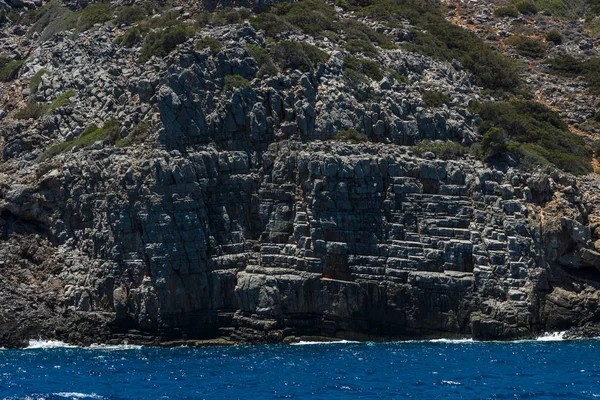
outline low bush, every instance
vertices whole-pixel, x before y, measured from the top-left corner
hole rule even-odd
[[[547,42],[551,42],[557,45],[561,45],[563,41],[563,37],[561,33],[555,30],[552,31],[549,31],[546,35],[545,39]]]
[[[280,16],[286,21],[299,28],[305,33],[312,35],[318,34],[326,30],[336,31],[337,14],[334,8],[323,1],[317,0],[303,0],[298,2],[288,3],[286,2],[277,4],[272,10],[272,13]]]
[[[45,108],[43,104],[35,103],[28,103],[25,107],[18,111],[14,116],[17,119],[25,120],[32,119],[37,119],[45,114]]]
[[[202,38],[201,38],[196,41],[196,49],[201,50],[208,49],[206,48],[210,49],[211,53],[216,54],[220,52],[222,47],[222,43],[219,40],[206,36]]]
[[[592,118],[594,121],[600,123],[600,111],[598,111]]]
[[[70,98],[76,94],[76,90],[70,89],[60,95],[53,101],[45,106],[45,114],[50,114],[61,107],[65,107],[70,105]]]
[[[361,40],[375,43],[385,49],[392,49],[396,48],[395,44],[385,34],[377,32],[364,23],[354,20],[343,20],[340,24],[340,29],[346,34],[346,40]]]
[[[251,16],[251,11],[246,8],[232,9],[234,8],[227,8],[223,9],[219,9],[212,12],[201,12],[196,18],[200,26],[212,25],[219,26],[234,24],[239,23],[247,19]]]
[[[272,76],[277,74],[277,68],[274,63],[269,51],[256,45],[248,44],[247,48],[254,59],[257,63],[259,67],[259,71],[257,73],[257,77],[262,77],[267,75]]]
[[[120,132],[120,124],[114,120],[110,120],[105,122],[102,128],[98,128],[96,125],[91,125],[86,128],[80,137],[72,141],[60,143],[52,146],[43,153],[40,157],[40,161],[44,161],[64,152],[72,149],[76,147],[86,147],[91,145],[98,141],[107,141],[114,144],[119,138]]]
[[[0,81],[5,82],[11,81],[16,78],[19,70],[23,64],[24,64],[25,60],[13,60],[7,57],[0,57]]]
[[[70,105],[70,98],[76,94],[76,90],[70,89],[63,93],[59,96],[53,101],[49,103],[28,103],[24,108],[20,110],[15,114],[15,118],[20,119],[31,119],[29,118],[37,119],[43,115],[47,115],[52,113],[58,109],[66,106]]]
[[[118,139],[114,142],[116,147],[126,147],[144,142],[148,136],[150,130],[149,125],[145,122],[140,122],[134,127],[124,139]]]
[[[72,29],[77,25],[77,20],[78,14],[66,7],[63,7],[59,0],[52,0],[36,10],[32,20],[33,25],[30,30],[29,34],[37,33],[40,34],[40,42],[45,42],[57,33]]]
[[[340,5],[358,14],[386,22],[391,27],[401,27],[407,19],[419,29],[414,31],[414,41],[403,45],[410,50],[448,61],[457,60],[467,69],[475,75],[478,85],[496,91],[514,92],[520,84],[515,62],[493,50],[487,45],[475,34],[446,20],[443,8],[431,2],[416,0],[366,0],[362,1],[350,0],[342,0]]]
[[[494,10],[494,16],[501,18],[507,17],[514,18],[518,17],[519,15],[519,11],[513,6],[507,6],[505,7],[499,7]]]
[[[144,24],[140,24],[140,25],[133,27],[129,29],[122,35],[116,38],[115,42],[122,45],[126,47],[132,47],[141,43],[146,35],[150,30],[150,28]]]
[[[588,173],[592,170],[591,163],[591,150],[586,144],[583,138],[569,131],[567,126],[556,113],[549,109],[543,104],[531,101],[511,101],[502,102],[475,103],[471,105],[472,111],[480,114],[483,121],[478,130],[484,135],[483,151],[486,157],[496,156],[505,149],[519,155],[522,167],[531,168],[539,166],[550,165],[571,173],[578,174]]]
[[[81,11],[80,10],[79,17],[77,20],[77,29],[80,31],[85,31],[89,29],[98,23],[106,22],[112,19],[113,15],[113,11],[108,3],[91,3]]]
[[[115,23],[119,25],[123,25],[124,24],[128,25],[142,20],[147,16],[147,11],[144,7],[138,6],[124,6],[116,9]]]
[[[339,131],[334,138],[335,140],[353,143],[355,144],[369,141],[368,138],[364,133],[358,132],[356,129],[352,128],[350,129],[344,129]]]
[[[378,52],[374,45],[369,41],[360,39],[352,39],[347,41],[345,45],[345,49],[354,54],[358,53],[362,53],[364,55],[368,57],[376,57],[378,54]]]
[[[426,139],[412,148],[416,155],[422,156],[428,152],[434,153],[439,158],[445,160],[452,160],[459,159],[466,155],[469,151],[468,148],[456,142],[450,141],[431,141]]]
[[[44,68],[42,68],[32,77],[29,86],[29,90],[30,88],[31,93],[35,93],[37,90],[42,81],[42,77],[45,75],[49,74],[49,71]]]
[[[593,146],[594,156],[596,159],[600,159],[600,140],[598,140],[594,142]]]
[[[250,87],[250,82],[246,79],[240,75],[227,75],[224,79],[224,84],[223,91],[227,91],[240,87],[244,86],[246,87]]]
[[[153,31],[147,34],[143,42],[141,51],[140,60],[142,62],[146,62],[153,56],[160,57],[164,57],[177,47],[176,46],[186,41],[191,36],[194,34],[194,30],[183,25],[169,26],[163,30]]]
[[[589,91],[593,94],[600,94],[600,58],[591,58],[587,60],[581,61],[569,55],[562,55],[549,61],[550,67],[550,71],[556,74],[569,77],[583,76],[590,87]]]
[[[315,46],[309,44],[289,41],[281,41],[274,45],[270,53],[272,57],[282,70],[291,69],[298,69],[304,72],[306,72],[316,67],[319,63],[323,63],[327,61],[329,57],[327,53],[324,52]]]
[[[275,14],[268,12],[270,13],[265,13],[259,14],[254,17],[250,21],[253,27],[257,30],[263,30],[267,37],[274,37],[279,34],[285,32],[292,32],[298,30],[296,27],[282,17]]]
[[[349,56],[344,58],[343,62],[344,64],[344,71],[348,70],[352,70],[362,74],[376,81],[380,81],[383,77],[383,73],[378,63],[372,60]]]
[[[440,107],[445,104],[448,105],[451,103],[449,96],[441,92],[433,90],[427,90],[422,93],[423,100],[427,106],[432,107]]]
[[[525,0],[526,1],[517,1],[515,5],[517,9],[521,14],[528,15],[536,14],[538,11],[537,7],[533,2]]]
[[[546,53],[546,48],[545,44],[540,41],[525,36],[517,35],[513,35],[505,40],[505,43],[515,48],[518,53],[523,56],[534,58],[543,58]]]

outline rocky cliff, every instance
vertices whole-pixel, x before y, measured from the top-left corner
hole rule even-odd
[[[127,341],[145,343],[257,343],[291,341],[304,336],[368,340],[471,336],[477,339],[512,339],[533,337],[544,331],[567,330],[574,336],[597,335],[600,324],[600,225],[599,186],[596,173],[577,177],[557,170],[526,170],[511,162],[477,159],[466,152],[451,158],[415,147],[426,139],[470,145],[481,140],[480,118],[467,107],[472,100],[494,100],[461,63],[432,58],[401,46],[413,33],[410,22],[392,28],[337,8],[341,21],[357,21],[393,42],[388,50],[375,44],[381,77],[364,70],[357,83],[348,78],[348,38],[332,39],[295,30],[278,34],[279,42],[313,44],[327,56],[308,66],[303,58],[297,68],[287,68],[275,57],[275,70],[265,74],[259,50],[277,45],[246,19],[223,24],[210,23],[186,38],[169,54],[140,62],[141,45],[126,48],[117,39],[133,28],[104,21],[89,30],[59,32],[43,41],[39,32],[7,21],[2,47],[22,63],[2,87],[0,193],[0,345],[17,347],[38,336],[82,344]],[[447,104],[427,104],[424,93],[433,89],[452,100]],[[219,46],[198,46],[208,38],[218,41]],[[191,12],[184,6],[176,9],[183,18]]]

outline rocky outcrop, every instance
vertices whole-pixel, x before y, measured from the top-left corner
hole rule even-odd
[[[502,165],[486,165],[470,157],[444,161],[431,152],[419,157],[411,146],[423,140],[453,140],[467,145],[477,140],[477,117],[465,109],[470,100],[486,98],[458,63],[446,63],[400,49],[381,52],[378,60],[390,73],[382,80],[351,89],[343,75],[343,48],[338,44],[293,33],[285,39],[316,43],[328,52],[330,59],[307,72],[293,71],[257,79],[258,65],[246,45],[265,46],[265,37],[246,23],[205,29],[166,58],[143,64],[134,61],[140,51],[115,45],[116,29],[109,28],[78,36],[63,34],[37,48],[22,68],[13,90],[31,101],[50,102],[69,89],[75,90],[68,105],[37,120],[16,121],[11,108],[2,122],[2,156],[0,198],[0,318],[0,345],[20,346],[29,338],[41,336],[83,344],[126,340],[140,342],[258,343],[288,341],[304,336],[373,340],[463,336],[485,339],[525,339],[545,331],[570,329],[573,335],[597,335],[597,286],[600,282],[600,217],[596,176],[577,178],[559,173],[527,173]],[[142,122],[150,128],[146,141],[135,146],[120,147],[98,141],[88,147],[74,146],[51,159],[38,158],[53,144],[75,141],[91,122],[100,126],[108,120],[118,120],[122,138]],[[430,87],[452,95],[452,105],[430,108],[422,101],[421,91]],[[225,44],[219,52],[195,49],[194,40],[207,34]],[[366,135],[366,143],[345,143],[337,133],[353,127]],[[41,68],[48,70],[34,94],[21,91]],[[240,75],[251,83],[224,90],[227,75]],[[407,76],[407,82],[398,82],[391,72]],[[19,99],[3,102],[16,110]]]

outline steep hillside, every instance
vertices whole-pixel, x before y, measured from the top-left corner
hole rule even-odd
[[[571,336],[599,335],[600,189],[594,169],[598,127],[595,64],[597,41],[584,28],[562,29],[562,44],[537,47],[512,34],[519,24],[534,27],[527,35],[537,36],[543,27],[580,27],[580,23],[543,15],[494,16],[495,5],[382,0],[333,3],[315,0],[292,3],[85,3],[52,1],[46,4],[16,3],[2,14],[0,110],[0,301],[0,346],[21,346],[39,336],[83,344],[124,341],[159,344],[223,344],[292,341],[309,336],[370,340],[468,336],[480,339],[530,338],[544,331],[568,330]],[[578,59],[567,64],[560,54]]]

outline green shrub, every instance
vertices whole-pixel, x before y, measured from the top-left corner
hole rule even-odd
[[[600,111],[598,111],[592,118],[594,121],[600,123]]]
[[[116,147],[125,147],[144,142],[148,136],[149,132],[149,125],[145,122],[140,122],[134,127],[124,139],[118,139],[114,142]]]
[[[468,148],[456,142],[450,141],[431,141],[426,139],[412,148],[416,155],[422,156],[428,152],[432,152],[439,158],[445,160],[453,160],[461,158],[468,153]]]
[[[506,7],[499,7],[494,10],[494,16],[501,18],[506,17],[514,18],[518,17],[519,13],[519,11],[513,6],[508,6]]]
[[[505,43],[511,46],[513,46],[520,55],[533,58],[543,58],[546,52],[546,48],[545,44],[540,41],[524,36],[519,35],[515,35],[506,39]]]
[[[507,145],[507,141],[508,137],[503,128],[492,127],[485,132],[482,138],[481,148],[482,152],[481,157],[486,160],[497,158],[504,154],[508,149]]]
[[[202,38],[201,38],[196,41],[196,49],[201,50],[208,49],[206,48],[210,49],[211,53],[216,54],[220,52],[222,47],[222,43],[219,40],[206,36]]]
[[[76,94],[76,90],[70,89],[60,95],[53,101],[45,106],[45,114],[50,114],[56,110],[62,107],[69,106],[70,104],[70,98]]]
[[[315,46],[305,43],[301,43],[289,41],[281,41],[274,46],[271,51],[271,55],[272,57],[282,70],[291,69],[297,69],[306,72],[315,67],[320,63],[328,61],[329,55]]]
[[[26,120],[31,119],[37,119],[41,117],[45,113],[45,109],[44,105],[37,103],[28,103],[25,107],[17,112],[14,117],[17,119]]]
[[[133,47],[133,46],[141,43],[146,35],[151,29],[144,24],[140,24],[140,25],[133,27],[129,29],[122,35],[116,38],[115,42],[122,45],[126,47]]]
[[[534,0],[536,7],[540,10],[547,12],[556,17],[573,19],[572,18],[582,18],[590,8],[589,0]]]
[[[369,83],[369,78],[362,73],[350,68],[344,68],[343,73],[344,81],[351,90],[356,98],[360,100],[360,101],[364,101],[368,99],[367,93],[363,93],[362,88]]]
[[[475,75],[478,85],[491,90],[514,92],[520,84],[515,62],[494,51],[475,34],[446,20],[443,9],[432,2],[416,0],[376,0],[360,1],[344,0],[340,5],[354,11],[359,15],[363,15],[386,22],[393,27],[402,27],[406,18],[418,28],[414,33],[414,41],[403,45],[409,50],[448,61],[457,60]]]
[[[598,140],[594,142],[593,146],[594,156],[596,159],[600,159],[600,140]]]
[[[240,75],[227,75],[224,79],[224,84],[223,91],[227,91],[240,87],[244,86],[246,87],[250,87],[250,82],[246,79]]]
[[[37,90],[42,81],[42,77],[47,74],[49,74],[49,71],[43,68],[42,68],[32,77],[30,82],[29,87],[32,93],[35,93]]]
[[[563,170],[576,174],[588,173],[592,170],[591,163],[591,150],[581,137],[569,131],[567,126],[556,113],[549,109],[543,104],[531,101],[513,101],[503,102],[474,103],[471,107],[473,112],[479,113],[483,121],[478,130],[484,135],[485,142],[482,146],[485,154],[494,156],[505,147],[520,156],[522,165],[527,168],[543,165],[551,165]]]
[[[372,79],[376,81],[380,81],[383,77],[383,73],[378,63],[372,60],[359,58],[350,56],[344,58],[343,62],[344,64],[344,70],[352,70],[365,75]]]
[[[550,60],[550,71],[559,75],[571,77],[583,76],[588,84],[590,84],[590,93],[595,94],[600,94],[600,58],[591,58],[584,61],[580,61],[569,55],[563,55]]]
[[[114,120],[110,120],[105,122],[102,128],[92,125],[86,128],[79,138],[69,142],[60,143],[52,146],[43,153],[40,158],[40,161],[44,161],[64,152],[72,149],[76,147],[86,147],[91,145],[98,141],[107,141],[114,144],[118,139],[120,134],[120,124]]]
[[[0,57],[0,81],[5,82],[11,81],[17,77],[18,72],[23,64],[24,64],[25,60],[12,60],[6,57]]]
[[[354,20],[345,20],[340,25],[340,29],[342,29],[346,36],[346,40],[350,41],[353,40],[360,40],[378,44],[381,48],[388,49],[392,49],[396,48],[395,44],[385,35],[375,31],[365,24]]]
[[[264,30],[266,37],[274,37],[278,34],[285,32],[293,32],[298,29],[293,25],[280,16],[276,15],[272,13],[263,13],[257,15],[251,19],[251,23],[253,27],[257,30]]]
[[[33,18],[34,21],[29,33],[31,34],[37,32],[40,36],[40,42],[44,42],[48,40],[57,33],[65,31],[74,28],[77,23],[77,14],[66,7],[63,7],[59,0],[53,0],[36,10],[35,16]]]
[[[142,45],[140,60],[142,62],[148,61],[152,56],[163,57],[167,55],[176,48],[176,46],[186,41],[189,37],[193,35],[194,31],[189,28],[182,25],[175,26],[170,26],[163,30],[154,31],[147,34]]]
[[[551,42],[557,45],[561,45],[563,41],[563,37],[561,33],[555,30],[552,31],[549,31],[546,35],[545,39],[547,42]]]
[[[227,8],[225,9],[219,9],[212,12],[203,12],[197,15],[196,19],[201,26],[211,25],[220,26],[235,24],[239,23],[247,19],[251,16],[251,12],[246,8],[235,9],[231,8]]]
[[[20,110],[15,114],[15,118],[20,119],[27,119],[31,118],[36,119],[43,115],[47,115],[52,113],[58,109],[66,106],[70,105],[70,97],[76,94],[76,90],[70,89],[60,95],[53,101],[49,103],[28,103],[24,108]]]
[[[146,23],[151,26],[152,29],[164,28],[182,25],[184,23],[179,19],[181,12],[177,9],[173,9],[162,13],[157,17],[149,19]]]
[[[301,1],[290,3],[280,3],[273,7],[272,12],[277,15],[281,16],[285,20],[291,24],[300,28],[303,32],[311,35],[315,35],[326,30],[336,31],[337,14],[334,8],[323,1],[317,0],[301,0]]]
[[[337,134],[334,139],[340,141],[348,142],[356,144],[368,141],[368,137],[363,133],[358,132],[355,128],[340,130]]]
[[[391,74],[394,79],[396,83],[400,84],[401,83],[409,83],[409,79],[406,75],[398,73],[398,72],[391,69],[387,69],[386,71]]]
[[[353,39],[348,41],[347,41],[345,45],[345,49],[352,53],[361,53],[368,57],[375,57],[378,55],[378,51],[370,41],[363,40],[359,39]]]
[[[259,70],[257,74],[258,77],[262,77],[267,75],[271,76],[277,74],[277,69],[269,52],[265,49],[255,45],[249,44],[248,43],[247,47],[253,58],[257,63],[259,67]]]
[[[440,107],[445,104],[448,105],[451,103],[449,96],[441,92],[433,90],[427,90],[422,93],[423,100],[427,106],[432,107]]]
[[[526,1],[518,1],[515,5],[517,9],[521,14],[528,15],[537,14],[538,10],[536,6],[533,2],[525,0]]]
[[[81,11],[79,17],[77,21],[77,27],[79,31],[85,31],[89,29],[98,23],[102,23],[111,20],[113,15],[113,12],[110,7],[110,4],[106,3],[91,3]]]
[[[144,7],[136,6],[125,6],[117,8],[116,13],[115,21],[118,25],[127,24],[127,25],[143,20],[147,16],[147,12]]]

